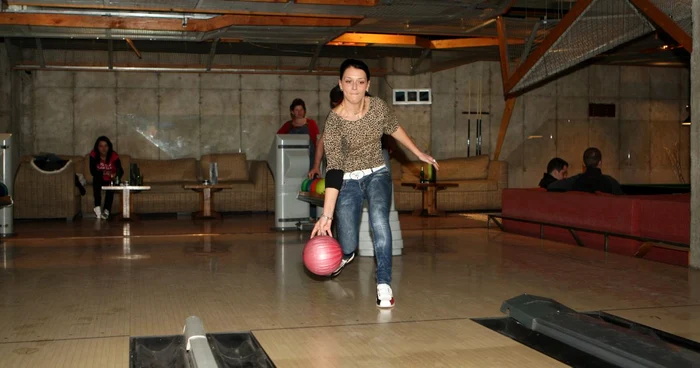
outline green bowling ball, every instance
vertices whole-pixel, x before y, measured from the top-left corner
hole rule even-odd
[[[301,187],[301,191],[304,192],[308,192],[309,185],[311,180],[307,178],[302,181]]]

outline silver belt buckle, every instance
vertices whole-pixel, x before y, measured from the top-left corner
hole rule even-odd
[[[350,175],[351,179],[356,180],[362,179],[363,175],[362,171],[353,171],[355,172],[351,172]]]

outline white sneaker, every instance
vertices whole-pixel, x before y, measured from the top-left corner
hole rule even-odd
[[[332,278],[336,277],[341,273],[345,266],[352,262],[353,261],[355,257],[355,253],[354,252],[346,259],[344,256],[343,258],[340,265],[339,266],[331,275]]]
[[[393,293],[391,287],[387,284],[378,284],[377,287],[377,307],[384,309],[394,308],[395,302],[393,297]]]
[[[108,220],[109,218],[110,212],[108,210],[104,210],[101,216],[102,219],[104,220]]]
[[[94,208],[94,212],[96,216],[97,219],[100,219],[102,217],[101,210],[99,206],[95,207]]]

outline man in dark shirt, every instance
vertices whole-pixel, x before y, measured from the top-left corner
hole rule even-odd
[[[547,171],[539,183],[539,188],[547,188],[550,184],[559,180],[566,179],[568,175],[568,163],[564,160],[555,156],[548,164],[547,167]]]
[[[607,175],[602,174],[601,168],[602,166],[602,154],[600,150],[592,146],[584,151],[583,160],[586,167],[585,172],[564,180],[560,180],[549,185],[548,188],[549,191],[577,191],[593,193],[598,192],[608,193],[618,195],[624,194],[621,189],[620,184],[613,178]]]

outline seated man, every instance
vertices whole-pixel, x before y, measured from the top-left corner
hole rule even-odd
[[[612,193],[610,194],[620,195],[624,194],[621,189],[620,184],[613,178],[607,175],[602,174],[601,168],[602,166],[602,154],[600,150],[594,147],[585,150],[583,157],[585,168],[585,172],[563,180],[556,181],[548,186],[548,191],[577,191],[593,193],[595,192]]]
[[[547,171],[539,183],[539,188],[547,188],[550,184],[559,180],[566,179],[568,174],[568,163],[564,160],[560,158],[556,157],[549,161],[547,167]]]

